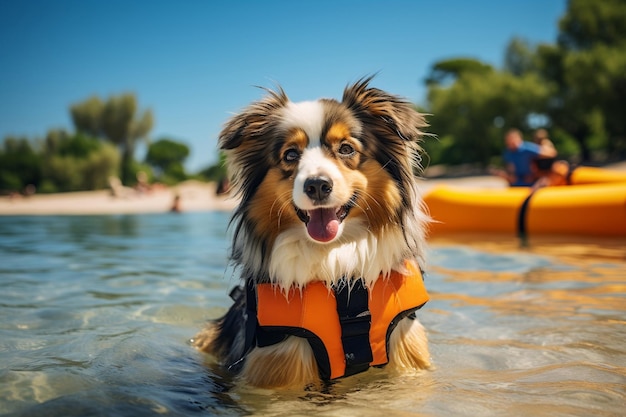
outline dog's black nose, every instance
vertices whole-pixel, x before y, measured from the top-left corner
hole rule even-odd
[[[304,191],[307,196],[311,199],[315,201],[323,201],[332,191],[333,184],[331,179],[327,177],[322,176],[308,178],[304,183]]]

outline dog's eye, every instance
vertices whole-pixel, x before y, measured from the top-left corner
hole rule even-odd
[[[351,156],[355,153],[355,149],[350,145],[346,143],[345,143],[341,145],[338,150],[339,154],[343,156]]]
[[[289,149],[284,152],[283,156],[283,160],[288,163],[291,163],[296,161],[299,159],[300,155],[298,151],[294,149]]]

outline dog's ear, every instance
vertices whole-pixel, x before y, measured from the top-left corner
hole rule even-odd
[[[287,104],[289,100],[282,88],[278,87],[277,91],[274,91],[260,87],[268,93],[265,98],[250,105],[240,113],[230,119],[226,124],[220,134],[219,139],[219,147],[223,150],[229,150],[237,148],[247,139],[257,138],[265,134],[270,121],[278,108],[283,107]]]
[[[423,134],[421,129],[427,126],[423,115],[417,111],[412,103],[398,96],[392,95],[376,88],[368,87],[373,75],[362,79],[347,87],[344,91],[342,102],[356,114],[363,122],[384,132],[398,137],[403,140],[417,142]]]

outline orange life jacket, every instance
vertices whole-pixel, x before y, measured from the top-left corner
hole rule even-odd
[[[429,298],[424,285],[421,271],[413,262],[406,262],[407,275],[393,271],[388,277],[381,276],[370,289],[364,288],[360,280],[345,284],[338,289],[328,288],[323,282],[314,282],[305,286],[302,290],[292,289],[286,294],[272,284],[256,284],[257,306],[257,327],[256,346],[267,346],[278,342],[290,335],[306,337],[312,347],[323,379],[333,379],[363,371],[370,366],[385,365],[388,361],[387,353],[389,336],[399,321],[413,313],[427,302]]]

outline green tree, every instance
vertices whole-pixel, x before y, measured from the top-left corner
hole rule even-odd
[[[105,136],[120,147],[122,151],[121,170],[121,178],[122,182],[128,184],[135,180],[132,170],[133,159],[137,141],[141,139],[147,140],[147,136],[153,125],[153,118],[151,110],[146,110],[140,115],[137,114],[137,102],[134,94],[122,94],[122,95],[110,98],[106,103],[103,110],[102,119],[102,129]]]
[[[560,29],[557,46],[546,45],[538,48],[539,70],[545,80],[557,86],[557,91],[551,101],[547,112],[553,124],[562,128],[579,143],[583,160],[592,159],[592,152],[602,150],[610,156],[622,158],[626,157],[626,120],[623,116],[623,110],[626,106],[626,23],[626,3],[622,0],[570,0],[567,11],[559,23]],[[599,140],[603,135],[605,140]]]
[[[504,70],[511,73],[516,76],[521,76],[530,72],[536,71],[537,67],[535,50],[529,43],[522,39],[518,38],[513,38],[506,47],[504,59]]]
[[[182,167],[185,160],[188,156],[190,152],[189,147],[185,144],[166,138],[164,138],[150,144],[146,157],[146,162],[159,170],[162,175],[172,169],[179,169],[171,167],[178,166]]]
[[[571,51],[580,50],[587,50],[599,45],[614,46],[623,45],[626,35],[626,3],[622,0],[569,0],[566,14],[559,22],[558,44],[565,50]]]
[[[77,131],[93,137],[101,137],[103,133],[102,130],[102,118],[105,105],[100,98],[96,96],[93,96],[80,103],[76,103],[70,107],[70,114],[74,125]]]
[[[39,186],[42,178],[41,163],[41,156],[38,151],[27,138],[21,137],[20,138],[9,136],[4,139],[2,149],[0,149],[0,190],[5,192],[9,191],[14,192],[19,192],[29,185]]]
[[[426,149],[432,153],[433,162],[455,163],[480,161],[483,165],[502,148],[501,138],[504,128],[515,127],[528,130],[538,127],[548,127],[553,132],[558,149],[568,155],[577,150],[584,162],[596,156],[626,159],[626,119],[623,115],[626,102],[626,3],[622,0],[570,0],[565,14],[560,21],[558,43],[533,46],[520,39],[513,38],[505,50],[503,70],[490,70],[487,65],[464,58],[447,60],[435,63],[426,81],[429,91],[426,111],[432,113],[430,129],[441,137],[439,142],[427,142]]]
[[[61,156],[70,156],[80,158],[85,158],[92,153],[101,149],[101,143],[95,138],[82,133],[78,133],[71,135],[64,131],[52,131],[47,134],[45,150],[49,154],[57,154]]]
[[[492,162],[493,156],[499,154],[502,147],[502,130],[509,127],[529,128],[530,122],[529,116],[533,114],[541,114],[545,112],[545,104],[552,91],[535,74],[526,74],[520,77],[508,72],[494,71],[484,72],[462,72],[450,86],[440,86],[431,84],[428,95],[429,112],[433,114],[429,119],[431,125],[430,130],[437,133],[440,138],[440,142],[427,141],[425,147],[427,152],[431,152],[432,163],[460,164],[466,162],[477,162],[484,166]]]
[[[77,131],[93,136],[104,137],[119,147],[121,151],[121,171],[120,175],[122,182],[128,184],[135,181],[133,169],[134,155],[138,140],[146,140],[153,125],[153,112],[149,109],[139,113],[135,94],[127,93],[116,96],[111,96],[105,103],[96,97],[92,97],[82,102],[73,105],[70,110],[73,122]]]
[[[446,86],[452,84],[463,75],[468,74],[473,74],[484,75],[494,70],[492,66],[475,59],[469,58],[455,58],[436,62],[432,67],[424,82],[429,86]]]
[[[44,178],[42,182],[40,191],[45,192],[76,191],[102,189],[107,187],[109,177],[116,175],[119,169],[120,161],[120,154],[114,145],[80,133],[73,135],[57,131],[48,133],[45,143],[41,163],[41,168]]]

